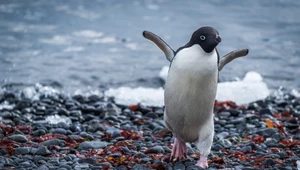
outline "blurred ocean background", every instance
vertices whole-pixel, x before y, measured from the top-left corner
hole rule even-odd
[[[222,56],[233,50],[240,48],[249,48],[250,52],[247,57],[236,60],[225,67],[220,74],[220,81],[225,82],[243,79],[247,72],[254,71],[260,74],[270,90],[274,90],[281,86],[291,90],[300,88],[300,19],[300,1],[288,0],[262,0],[240,1],[236,0],[224,1],[220,0],[204,1],[195,0],[183,1],[157,0],[137,1],[75,0],[0,0],[0,85],[4,88],[33,86],[38,83],[71,93],[77,90],[94,89],[104,89],[124,87],[141,87],[158,88],[164,86],[159,74],[163,66],[169,65],[162,52],[151,42],[143,38],[142,31],[147,30],[151,31],[162,37],[174,50],[188,42],[193,31],[202,26],[208,25],[217,28],[223,41],[217,48]]]

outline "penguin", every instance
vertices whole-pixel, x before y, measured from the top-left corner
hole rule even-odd
[[[198,29],[193,33],[188,43],[175,51],[163,40],[158,36],[148,31],[143,32],[144,37],[154,42],[164,53],[168,61],[170,61],[170,67],[165,86],[164,97],[165,107],[164,116],[164,120],[167,127],[173,134],[174,138],[174,143],[171,154],[171,159],[174,160],[182,159],[186,157],[187,151],[186,142],[194,142],[200,153],[200,157],[196,165],[197,165],[203,168],[208,168],[207,157],[210,152],[213,140],[214,132],[213,110],[217,89],[218,77],[219,73],[226,64],[237,58],[248,54],[248,49],[237,50],[229,53],[220,59],[216,46],[222,41],[218,31],[212,27],[206,26]]]

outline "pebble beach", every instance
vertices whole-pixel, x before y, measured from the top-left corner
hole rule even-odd
[[[47,169],[72,170],[88,169],[145,170],[156,169],[179,170],[184,169],[191,170],[202,169],[194,165],[200,156],[194,144],[188,144],[188,157],[183,160],[173,162],[169,160],[173,141],[172,134],[165,126],[163,120],[163,108],[147,106],[138,103],[130,105],[122,105],[115,103],[114,98],[109,98],[102,95],[76,95],[70,96],[59,93],[47,92],[37,89],[35,95],[29,99],[24,92],[6,90],[1,91],[0,98],[0,169],[36,169],[43,170]],[[245,105],[237,105],[231,101],[220,102],[216,101],[214,110],[215,134],[211,153],[209,157],[209,169],[239,169],[252,170],[256,169],[289,170],[296,170],[300,165],[300,131],[299,127],[300,105],[300,98],[296,95],[283,90],[279,90],[265,99],[249,103]]]

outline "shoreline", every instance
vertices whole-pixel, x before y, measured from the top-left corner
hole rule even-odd
[[[72,169],[181,169],[199,169],[195,164],[199,154],[194,145],[188,145],[188,159],[171,163],[169,159],[173,141],[172,134],[165,128],[163,120],[163,108],[146,106],[141,104],[127,105],[116,104],[113,98],[105,98],[104,96],[95,94],[67,96],[50,89],[41,88],[36,91],[32,91],[31,99],[23,93],[0,91],[0,118],[0,168],[33,169],[55,169],[59,168]],[[209,159],[209,169],[239,168],[244,169],[296,169],[300,153],[300,131],[299,127],[300,105],[300,98],[295,94],[279,91],[265,99],[240,106],[232,102],[215,102],[215,133],[213,146]],[[4,107],[3,103],[9,104],[10,107]]]

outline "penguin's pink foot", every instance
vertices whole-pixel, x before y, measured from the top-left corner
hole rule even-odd
[[[200,156],[200,158],[196,165],[202,168],[207,168],[208,166],[207,157],[205,156]]]
[[[174,161],[178,160],[181,160],[185,158],[186,158],[187,150],[187,148],[185,142],[184,142],[177,138],[175,138],[174,143],[172,150],[170,161],[171,159],[171,161],[176,160]]]

